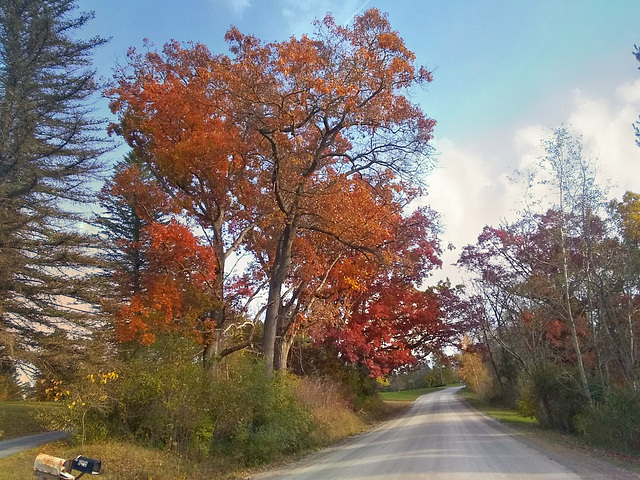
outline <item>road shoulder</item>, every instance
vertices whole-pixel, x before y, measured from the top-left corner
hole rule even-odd
[[[513,427],[490,417],[477,408],[473,407],[498,429],[516,438],[523,443],[554,461],[562,465],[585,480],[638,480],[640,476],[640,459],[599,449],[583,444],[567,435],[551,431],[530,428],[524,429]]]

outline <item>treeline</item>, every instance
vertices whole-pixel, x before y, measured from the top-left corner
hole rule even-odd
[[[129,64],[117,72],[108,90],[95,83],[90,55],[103,39],[78,40],[79,30],[93,15],[76,13],[74,0],[0,0],[0,400],[26,393],[17,380],[25,375],[35,384],[28,394],[36,399],[58,401],[66,406],[55,425],[72,429],[81,441],[120,437],[206,457],[223,453],[247,464],[322,442],[345,410],[375,409],[376,380],[395,369],[406,367],[454,342],[464,325],[456,320],[457,298],[447,285],[421,290],[417,289],[440,262],[437,215],[428,208],[409,208],[423,193],[421,181],[432,165],[430,141],[434,124],[408,97],[410,89],[431,81],[431,73],[420,67],[384,15],[374,8],[355,18],[351,27],[337,26],[330,15],[318,24],[314,36],[268,44],[231,28],[227,35],[231,56],[213,54],[203,45],[168,43],[161,51],[129,52]],[[91,106],[101,92],[108,96],[117,121],[107,128],[132,148],[111,172],[105,121],[95,118]],[[99,215],[87,213],[99,203]]]
[[[595,163],[583,155],[580,141],[564,126],[553,131],[542,143],[544,153],[531,177],[542,181],[546,198],[553,200],[548,210],[526,211],[518,221],[497,228],[485,227],[476,244],[465,247],[458,264],[475,277],[467,290],[467,315],[478,323],[472,339],[466,343],[462,357],[461,373],[474,390],[485,397],[518,407],[522,412],[534,416],[544,425],[584,435],[591,441],[611,447],[637,450],[640,431],[640,370],[638,345],[640,320],[640,195],[628,191],[621,200],[607,201],[605,191],[597,185]],[[536,198],[530,198],[529,205],[535,205]]]

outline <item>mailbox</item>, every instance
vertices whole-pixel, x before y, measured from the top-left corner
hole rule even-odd
[[[36,458],[34,464],[34,472],[37,480],[58,480],[62,479],[67,480],[74,480],[74,476],[70,474],[72,461],[40,453]]]
[[[92,475],[99,475],[101,471],[101,461],[99,460],[86,457],[82,456],[78,456],[73,460],[72,465],[72,469],[75,470]]]
[[[34,464],[34,473],[37,480],[78,480],[86,474],[93,475],[99,475],[101,472],[101,461],[87,457],[79,456],[72,460],[67,460],[40,453],[36,458]],[[72,470],[76,470],[80,472],[77,477],[71,474]]]

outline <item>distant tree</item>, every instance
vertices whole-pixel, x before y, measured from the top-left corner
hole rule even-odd
[[[79,343],[72,347],[66,343],[70,335],[85,337],[96,324],[95,311],[87,306],[95,299],[95,287],[88,274],[95,262],[91,255],[93,240],[80,229],[84,218],[79,205],[90,200],[88,185],[99,167],[99,157],[105,150],[100,133],[103,124],[91,116],[90,100],[97,89],[90,64],[91,51],[106,41],[97,37],[87,40],[79,40],[76,33],[93,15],[88,13],[74,15],[74,0],[0,0],[0,361],[29,364],[44,372],[58,369],[73,362],[74,356],[83,354]]]
[[[636,142],[640,147],[640,120],[636,122],[633,124],[636,134]],[[634,45],[635,50],[633,53],[637,61],[640,62],[640,49],[638,46]],[[638,67],[639,69],[640,71],[640,67]]]

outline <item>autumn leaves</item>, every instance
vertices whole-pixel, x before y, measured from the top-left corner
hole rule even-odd
[[[226,35],[233,56],[213,55],[202,45],[167,44],[162,52],[130,53],[130,65],[117,74],[117,85],[109,93],[112,109],[121,122],[113,127],[131,146],[144,181],[136,182],[140,198],[151,197],[146,188],[164,193],[143,207],[150,211],[164,210],[143,226],[145,240],[122,248],[139,248],[146,261],[137,274],[144,280],[121,297],[118,329],[122,339],[149,342],[158,329],[179,327],[199,332],[205,365],[211,366],[234,341],[225,335],[233,325],[250,323],[255,327],[263,320],[261,351],[269,369],[285,368],[289,348],[297,332],[338,325],[348,331],[356,308],[360,316],[381,297],[386,285],[420,298],[412,302],[432,311],[411,322],[434,324],[438,303],[414,289],[438,261],[435,215],[427,209],[411,211],[410,204],[421,194],[420,175],[430,167],[429,144],[434,123],[407,98],[407,89],[432,79],[429,73],[414,66],[414,57],[380,11],[373,9],[356,18],[352,27],[337,26],[330,16],[319,22],[314,36],[266,44],[233,28]],[[381,348],[391,345],[394,331],[383,334]],[[410,344],[399,346],[411,357]],[[395,311],[384,317],[396,323]],[[132,212],[143,218],[140,204]],[[240,258],[242,269],[233,268]]]

